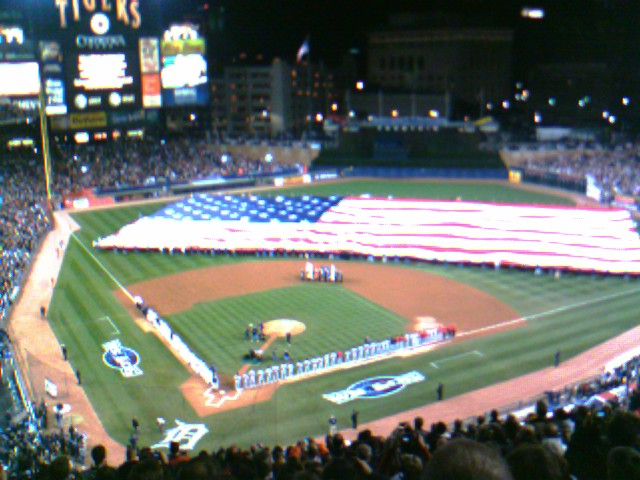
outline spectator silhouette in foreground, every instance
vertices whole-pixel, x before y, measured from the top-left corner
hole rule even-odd
[[[640,454],[634,449],[630,447],[614,447],[609,453],[607,461],[607,480],[640,480]]]
[[[97,445],[91,449],[91,456],[93,463],[92,467],[85,473],[84,478],[88,480],[117,480],[117,470],[109,466],[106,461],[106,454],[107,456],[106,448],[102,445]]]
[[[445,445],[437,449],[427,466],[422,480],[513,480],[507,464],[498,453],[487,446],[475,441],[461,438],[450,441]]]
[[[569,468],[565,459],[548,448],[538,444],[524,444],[513,450],[506,458],[512,473],[514,480],[570,480]]]

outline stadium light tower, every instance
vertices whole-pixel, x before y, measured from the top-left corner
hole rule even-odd
[[[534,20],[542,20],[545,15],[544,9],[537,7],[524,7],[521,11],[521,17],[524,18]]]

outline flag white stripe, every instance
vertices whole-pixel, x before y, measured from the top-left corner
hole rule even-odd
[[[465,202],[346,198],[325,212],[317,223],[255,223],[244,221],[144,218],[124,227],[117,233],[98,242],[98,246],[105,248],[180,249],[198,248],[202,249],[314,251],[395,257],[407,257],[433,261],[513,264],[526,267],[563,268],[619,273],[640,273],[640,241],[630,214],[623,209],[609,209],[506,205]]]

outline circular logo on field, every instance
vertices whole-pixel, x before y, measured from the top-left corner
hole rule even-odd
[[[115,355],[111,352],[108,351],[104,353],[103,359],[106,364],[112,368],[118,369],[122,368],[123,359],[127,362],[132,365],[136,365],[140,362],[140,358],[137,352],[127,347],[123,347],[119,355]]]
[[[347,391],[358,391],[358,398],[370,398],[386,396],[396,393],[405,388],[405,383],[399,380],[398,377],[388,376],[383,376],[381,377],[375,377],[358,382],[348,387]]]
[[[106,365],[112,368],[120,370],[122,375],[125,377],[135,377],[143,374],[143,372],[138,365],[140,362],[140,355],[134,350],[125,346],[118,340],[113,340],[101,345],[105,351],[103,355],[103,360]]]
[[[392,375],[371,378],[360,381],[351,385],[343,390],[323,394],[323,398],[333,403],[341,404],[362,398],[378,398],[383,397],[397,393],[404,389],[406,386],[424,381],[426,378],[423,374],[417,371],[411,371],[397,376],[390,376]]]

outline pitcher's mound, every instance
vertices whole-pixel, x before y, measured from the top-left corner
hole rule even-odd
[[[268,336],[279,336],[284,337],[288,332],[292,335],[297,335],[303,333],[305,329],[305,324],[299,321],[290,319],[279,319],[270,321],[264,323],[264,334]]]
[[[416,331],[420,331],[425,330],[432,328],[439,327],[440,325],[436,318],[429,316],[420,316],[415,318],[413,329]]]

